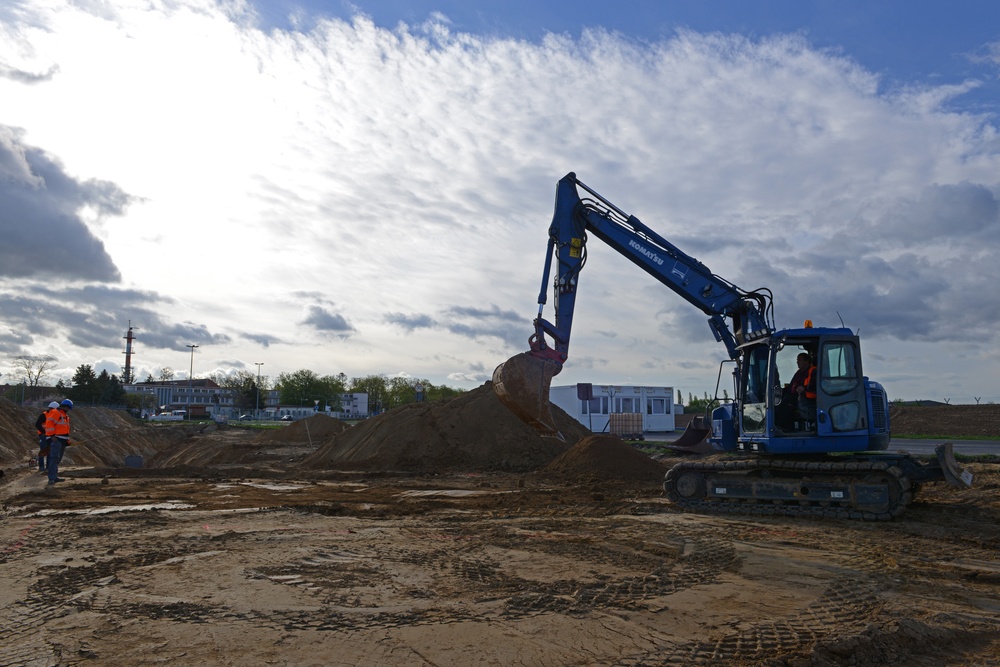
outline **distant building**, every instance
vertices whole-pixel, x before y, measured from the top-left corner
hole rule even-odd
[[[274,418],[279,419],[286,416],[290,416],[294,419],[308,417],[320,412],[337,419],[363,419],[369,417],[368,396],[367,392],[350,392],[340,394],[340,410],[331,410],[329,405],[321,399],[313,399],[313,405],[275,405],[273,409]],[[279,394],[275,390],[274,394]]]
[[[579,385],[554,386],[550,388],[550,401],[593,432],[597,433],[609,431],[610,413],[625,413],[642,414],[642,432],[673,432],[676,428],[674,416],[683,412],[683,406],[673,403],[676,393],[672,387],[654,387],[623,385],[602,385],[592,384],[591,389],[591,398],[585,400],[580,397]]]
[[[234,391],[220,386],[210,379],[195,379],[147,382],[142,382],[124,386],[126,393],[140,396],[140,411],[143,416],[150,416],[164,412],[184,411],[192,418],[199,418],[219,416],[226,417],[235,417],[234,398]]]
[[[233,403],[238,390],[221,387],[210,379],[195,379],[190,381],[182,380],[143,382],[124,386],[126,392],[140,397],[142,416],[150,417],[156,414],[183,411],[191,418],[238,419],[242,410]],[[260,419],[278,419],[289,414],[296,419],[309,416],[323,410],[331,416],[343,419],[367,418],[368,414],[368,394],[358,392],[340,394],[341,411],[329,411],[324,399],[315,399],[299,405],[281,405],[279,390],[267,390],[260,393]]]

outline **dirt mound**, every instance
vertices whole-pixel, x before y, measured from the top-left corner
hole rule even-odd
[[[589,433],[585,427],[554,405],[553,412],[556,424],[566,438],[566,442],[542,437],[512,414],[495,395],[490,381],[480,387],[446,401],[406,404],[352,427],[322,446],[301,464],[311,468],[422,472],[444,470],[533,470],[544,465]]]
[[[626,443],[617,436],[605,434],[593,434],[582,439],[547,465],[541,472],[548,475],[586,479],[607,479],[631,481],[657,481],[662,480],[667,470],[665,465],[650,458]]]
[[[941,406],[891,406],[890,411],[890,426],[893,435],[936,435],[950,437],[977,437],[1000,438],[1000,405],[945,405]]]
[[[21,462],[33,455],[33,450],[37,449],[37,436],[33,425],[34,421],[41,409],[22,408],[7,400],[0,398],[0,465],[10,465],[16,462]]]
[[[322,414],[316,414],[310,417],[295,421],[288,425],[275,429],[269,429],[258,435],[256,439],[261,442],[287,443],[292,442],[317,442],[326,441],[346,431],[351,425],[338,419]]]
[[[123,466],[126,455],[149,457],[167,445],[190,434],[182,429],[161,429],[147,425],[132,418],[124,411],[93,407],[76,407],[71,412],[72,441],[78,443],[66,450],[63,464],[79,466]],[[24,463],[37,454],[37,436],[33,423],[41,408],[19,407],[8,401],[0,401],[0,465],[11,465]]]

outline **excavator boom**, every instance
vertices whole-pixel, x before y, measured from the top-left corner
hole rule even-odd
[[[552,378],[560,371],[568,355],[579,275],[585,263],[588,234],[593,234],[709,316],[709,325],[716,338],[725,345],[732,359],[739,355],[738,346],[747,340],[773,332],[769,291],[746,292],[711,272],[706,266],[683,252],[633,216],[626,214],[570,173],[558,182],[545,263],[533,333],[529,339],[530,351],[517,355],[497,367],[493,375],[493,386],[498,397],[516,415],[544,436],[560,437],[551,415],[549,390]],[[555,321],[551,322],[542,317],[553,270],[555,274],[553,286]],[[589,197],[581,199],[580,189]]]

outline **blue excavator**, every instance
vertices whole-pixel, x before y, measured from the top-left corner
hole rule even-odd
[[[950,443],[937,446],[935,459],[925,462],[905,453],[889,453],[890,431],[889,401],[882,385],[864,376],[859,337],[846,327],[814,327],[808,319],[801,328],[776,329],[770,289],[747,291],[718,276],[631,215],[626,214],[570,173],[558,183],[534,330],[528,341],[530,349],[500,364],[493,373],[493,387],[501,402],[543,436],[562,438],[552,417],[549,396],[551,381],[567,361],[580,275],[586,263],[588,238],[594,235],[708,316],[710,330],[728,353],[720,365],[719,382],[731,370],[735,398],[717,401],[704,421],[708,443],[722,456],[680,462],[667,472],[663,486],[668,499],[689,511],[883,520],[901,515],[921,484],[943,481],[963,488],[972,485],[972,475],[957,466]],[[543,318],[550,279],[554,290],[555,322]]]

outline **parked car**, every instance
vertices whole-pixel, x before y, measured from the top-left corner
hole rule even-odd
[[[248,421],[253,419],[254,418],[250,415],[245,414],[240,416],[239,415],[239,420],[242,421]]]
[[[291,415],[285,415],[280,418],[280,421],[294,421],[294,417]]]

